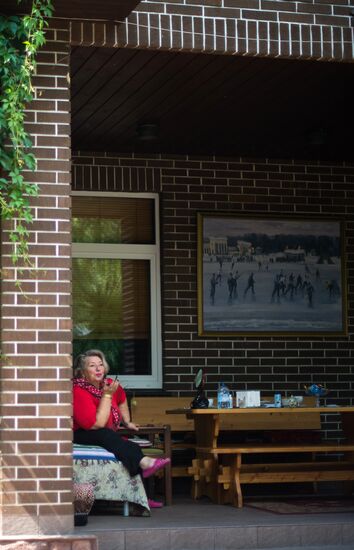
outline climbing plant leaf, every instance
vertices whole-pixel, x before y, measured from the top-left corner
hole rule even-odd
[[[32,83],[36,70],[36,55],[38,51],[45,43],[45,30],[48,24],[46,19],[52,16],[53,12],[52,0],[33,0],[30,13],[25,15],[0,15],[0,162],[1,175],[0,182],[0,207],[2,220],[10,220],[10,240],[13,244],[12,259],[13,264],[17,265],[20,257],[24,265],[31,265],[28,241],[29,233],[28,226],[34,221],[29,196],[38,196],[38,184],[26,181],[26,170],[34,171],[36,167],[36,157],[31,153],[32,143],[30,136],[25,128],[25,112],[28,105],[35,97],[35,90]]]

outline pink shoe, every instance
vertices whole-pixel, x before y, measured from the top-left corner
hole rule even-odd
[[[163,507],[163,503],[158,501],[156,501],[152,499],[148,499],[148,502],[149,508],[161,508]]]
[[[142,476],[143,478],[147,478],[151,476],[157,472],[159,470],[163,468],[168,464],[170,463],[170,458],[156,458],[152,466],[142,471]]]

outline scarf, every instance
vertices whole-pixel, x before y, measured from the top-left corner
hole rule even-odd
[[[81,388],[85,390],[100,400],[102,398],[103,392],[102,388],[97,388],[93,385],[88,382],[85,378],[75,378],[73,381],[73,385]],[[119,409],[112,404],[111,409],[112,416],[115,429],[118,430],[120,426],[121,420],[121,415]]]

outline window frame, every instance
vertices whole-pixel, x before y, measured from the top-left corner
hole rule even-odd
[[[126,388],[133,389],[162,389],[162,349],[161,326],[161,298],[160,265],[159,210],[159,195],[154,193],[101,192],[79,191],[72,191],[72,196],[79,197],[100,197],[153,199],[154,203],[155,231],[155,244],[111,244],[89,243],[72,243],[72,258],[87,258],[128,259],[132,260],[136,259],[149,261],[150,269],[150,315],[151,337],[151,375],[120,375],[119,379]]]

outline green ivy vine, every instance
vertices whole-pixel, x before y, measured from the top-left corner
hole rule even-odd
[[[33,221],[33,216],[30,201],[31,197],[38,196],[38,184],[26,182],[24,171],[36,169],[36,160],[31,150],[32,144],[31,139],[24,126],[25,120],[25,109],[34,98],[35,92],[31,81],[36,69],[36,54],[45,42],[45,28],[48,24],[46,19],[52,16],[53,10],[52,0],[33,0],[30,13],[25,15],[0,16],[0,166],[2,170],[0,181],[0,200],[1,220],[11,220],[10,233],[10,239],[13,245],[11,258],[13,265],[17,265],[21,257],[22,265],[31,266],[28,241],[29,233],[28,225]]]

